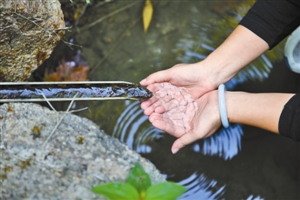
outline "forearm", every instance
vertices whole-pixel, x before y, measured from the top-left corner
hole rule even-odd
[[[239,24],[240,24],[246,27],[261,38],[267,42],[270,49],[274,47],[300,25],[300,0],[283,0],[279,1],[269,0],[257,0],[247,13],[243,18]]]
[[[220,84],[224,83],[231,79],[236,73],[267,50],[269,47],[267,43],[248,29],[240,25],[239,25],[224,42],[203,61],[201,63],[201,72],[207,72],[207,77],[211,78],[210,82],[214,85],[215,88]]]
[[[227,113],[229,121],[233,123],[238,123],[245,124],[257,127],[271,131],[275,133],[279,133],[278,129],[279,119],[284,106],[288,101],[294,94],[272,93],[259,93],[259,94],[240,92],[226,92],[226,101]]]

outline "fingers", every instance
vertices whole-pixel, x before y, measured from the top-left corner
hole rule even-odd
[[[169,119],[169,117],[163,114],[161,114],[153,113],[153,114],[149,116],[149,120],[152,124],[153,126],[170,134],[176,137],[180,137],[184,134],[186,133],[185,127],[182,125],[181,120]]]
[[[154,112],[161,113],[166,111],[166,109],[162,106],[162,102],[156,98],[154,98],[149,100],[145,102],[143,102],[141,103],[141,107],[144,111],[144,114],[148,116],[152,114]]]
[[[196,134],[192,134],[191,132],[183,135],[174,142],[172,146],[171,151],[174,155],[175,154],[182,148],[189,144],[190,144],[198,139]]]
[[[184,66],[189,65],[190,64],[185,64],[181,63],[176,65],[171,68],[164,70],[156,72],[150,75],[141,81],[140,84],[144,86],[147,86],[154,83],[171,82],[172,78],[173,75],[179,73],[179,74],[183,71],[177,68],[184,67],[186,72],[186,68]],[[175,70],[173,69],[176,68]]]
[[[146,115],[150,115],[154,112],[162,113],[169,109],[170,105],[172,104],[168,103],[172,100],[174,100],[173,95],[169,95],[167,90],[164,90],[164,83],[154,83],[156,84],[152,84],[147,87],[147,88],[154,93],[153,97],[148,100],[141,103],[141,107],[144,111],[145,116]],[[176,103],[177,102],[173,103],[175,105]]]
[[[141,85],[143,86],[147,86],[154,83],[169,82],[171,79],[171,74],[167,72],[169,71],[167,70],[161,70],[163,71],[159,71],[152,74],[147,77],[140,82]]]
[[[167,110],[163,109],[165,108],[161,106],[157,107],[152,105],[153,106],[151,106],[144,110],[144,114],[148,116],[149,116],[155,112],[155,113],[159,113],[159,114],[164,112]]]
[[[159,100],[155,97],[153,97],[147,100],[142,102],[141,105],[141,107],[144,111],[146,109],[158,101]]]
[[[144,102],[141,104],[141,108],[144,110],[144,114],[149,116],[150,115],[154,112],[158,113],[160,114],[165,112],[169,112],[169,114],[173,114],[171,113],[178,114],[178,113],[181,115],[187,110],[188,106],[188,104],[181,105],[180,102],[179,103],[177,99],[172,99],[166,98],[166,100],[164,99],[154,99],[148,102]]]

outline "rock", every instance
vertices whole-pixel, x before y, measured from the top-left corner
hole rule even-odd
[[[150,176],[153,183],[165,181],[162,176],[150,162],[131,150],[125,145],[118,140],[107,135],[96,125],[88,119],[79,117],[70,113],[66,114],[62,121],[52,136],[43,148],[43,144],[61,118],[65,114],[60,112],[55,112],[36,104],[14,103],[16,104],[4,104],[0,106],[0,166],[1,194],[4,199],[100,199],[103,198],[91,192],[91,188],[96,185],[108,182],[124,182],[130,170],[136,162],[140,162],[142,166]]]
[[[17,1],[7,0],[2,0],[0,3],[0,81],[24,81],[28,79],[33,71],[49,57],[57,43],[63,37],[65,27],[63,14],[61,8],[61,6],[58,0],[45,0],[25,1],[15,0]]]

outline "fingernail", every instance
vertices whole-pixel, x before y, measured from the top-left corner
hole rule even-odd
[[[142,79],[144,80],[140,81],[140,84],[144,84],[146,81],[146,79]]]
[[[175,154],[180,150],[177,148],[174,149],[172,149],[172,153]]]

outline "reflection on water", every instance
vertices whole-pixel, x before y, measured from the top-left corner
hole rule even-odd
[[[204,154],[204,155],[217,156],[223,157],[226,160],[231,159],[238,154],[239,150],[241,150],[241,138],[243,134],[243,131],[241,125],[237,124],[238,125],[232,125],[226,129],[223,129],[215,134],[208,138],[206,138],[200,142],[194,143],[193,146],[194,151],[197,152]]]
[[[247,199],[246,197],[246,200],[262,200],[265,198],[261,198],[260,196],[255,197],[254,195],[250,195]]]
[[[143,111],[140,107],[140,102],[136,101],[135,102],[129,101],[125,101],[126,107],[120,116],[117,121],[112,135],[125,143],[132,149],[146,157],[152,152],[152,147],[151,142],[162,138],[166,133],[155,128],[148,121],[148,117],[143,114]],[[241,138],[243,134],[241,126],[237,124],[238,125],[233,125],[226,129],[222,129],[215,134],[213,136],[200,141],[193,144],[193,148],[194,152],[209,156],[217,156],[221,157],[225,160],[232,159],[238,153],[241,148]],[[180,199],[189,199],[193,198],[198,199],[201,197],[207,199],[215,199],[220,197],[224,193],[225,186],[218,186],[217,191],[214,187],[218,184],[216,180],[207,180],[204,174],[198,175],[195,171],[191,174],[187,174],[185,179],[178,182],[187,187],[189,191]],[[165,174],[166,178],[176,176],[176,174]]]
[[[136,101],[135,102],[127,101],[126,102],[127,107],[120,116],[117,121],[112,135],[128,145],[131,149],[144,154],[151,152],[151,145],[148,144],[152,141],[159,139],[163,137],[166,133],[151,126],[148,121],[148,117],[143,114],[143,111],[140,107],[140,102]],[[222,157],[225,160],[232,159],[241,149],[241,139],[243,132],[241,125],[237,124],[236,125],[232,125],[226,129],[222,129],[210,137],[202,140],[193,144],[193,149],[195,153],[202,153],[203,155],[216,156]]]
[[[207,180],[207,179],[204,174],[199,175],[195,173],[194,173],[185,179],[179,182],[179,184],[184,185],[188,190],[185,194],[180,197],[179,199],[183,200],[184,199],[203,199],[210,200],[217,199],[221,199],[223,194],[224,194],[224,190],[225,186],[223,186],[216,191],[214,191],[215,189],[214,187],[216,186],[217,182],[216,180]]]
[[[132,149],[146,157],[152,153],[152,146],[154,142],[166,136],[166,133],[155,128],[148,122],[148,117],[143,114],[143,110],[140,107],[140,102],[136,101],[135,102],[129,101],[125,101],[126,107],[120,116],[117,121],[113,132],[113,136],[119,139]],[[241,125],[235,124],[226,129],[221,129],[211,137],[201,140],[192,144],[192,149],[195,154],[200,153],[203,155],[211,157],[216,156],[228,161],[238,154],[242,147],[241,140],[243,133]],[[180,200],[199,199],[206,199],[210,200],[215,199],[220,199],[224,198],[224,194],[226,191],[226,184],[221,184],[216,180],[210,179],[205,176],[204,172],[199,171],[191,171],[191,174],[184,173],[183,178],[176,182],[187,187],[188,191],[183,196],[179,198]],[[163,174],[168,179],[174,179],[178,174],[171,173],[173,174]],[[262,199],[260,196],[254,197],[254,195],[249,195],[247,199]]]
[[[127,106],[123,113],[119,117],[116,124],[112,135],[128,145],[131,149],[136,151],[140,153],[151,153],[151,147],[146,144],[155,139],[159,139],[162,135],[163,132],[151,126],[145,127],[146,122],[148,122],[148,117],[144,115],[142,110],[140,108],[140,102],[136,101],[131,104],[130,101],[126,101]]]
[[[180,199],[262,199],[261,196],[271,199],[283,197],[288,193],[290,197],[296,197],[295,180],[295,168],[300,166],[296,164],[296,146],[281,138],[265,132],[236,124],[227,129],[221,129],[212,137],[198,141],[183,149],[175,155],[170,154],[170,148],[174,138],[155,128],[151,125],[141,109],[139,101],[114,102],[108,101],[106,102],[88,102],[88,106],[92,112],[83,114],[95,122],[108,133],[119,139],[131,148],[150,160],[169,179],[184,185],[190,190]],[[74,36],[75,43],[83,46],[83,53],[92,68],[98,66],[89,76],[89,80],[124,80],[137,83],[151,73],[160,70],[171,67],[179,62],[193,63],[203,59],[211,52],[227,37],[250,6],[253,0],[241,1],[190,1],[186,0],[168,1],[154,1],[154,16],[147,34],[144,33],[140,22],[134,27],[130,25],[141,13],[144,3],[142,2],[136,6],[117,14],[110,19],[84,32],[79,33]],[[274,60],[282,58],[280,47],[267,52],[226,84],[228,90],[233,89],[246,90],[238,87],[247,80],[258,80],[266,82],[271,79],[272,73],[278,69],[274,66]],[[87,24],[114,11],[127,5],[129,1],[113,1],[102,7],[89,7],[81,22]],[[282,91],[291,86],[286,86],[288,82],[292,83],[294,79],[284,79],[284,72],[279,74],[270,85],[283,88]],[[231,12],[218,14],[211,12],[211,6],[219,3],[227,6],[217,6],[215,10],[219,11],[226,7]],[[255,89],[261,87],[252,81],[251,85],[256,84]],[[55,54],[61,56],[65,51]],[[284,193],[277,192],[283,188]],[[277,82],[281,78],[283,84]],[[97,65],[101,60],[101,65]],[[289,92],[293,92],[292,88]]]
[[[187,199],[194,200],[198,200],[202,199],[209,200],[221,199],[225,199],[224,194],[226,190],[226,185],[220,186],[221,187],[217,187],[215,186],[219,183],[215,180],[208,180],[203,173],[199,175],[195,173],[192,174],[192,175],[183,180],[179,182],[179,184],[184,185],[188,190],[185,194],[181,196],[178,200],[189,200]],[[250,200],[260,200],[264,199],[259,196],[255,197],[254,195],[251,195],[245,199]]]

